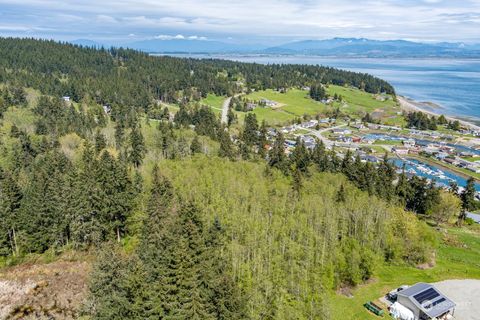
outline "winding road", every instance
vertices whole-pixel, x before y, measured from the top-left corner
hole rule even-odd
[[[228,113],[229,107],[232,97],[228,97],[224,102],[222,107],[221,122],[225,124],[227,124],[228,120]]]

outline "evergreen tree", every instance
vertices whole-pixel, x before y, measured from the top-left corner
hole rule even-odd
[[[105,148],[106,148],[107,144],[105,136],[102,134],[100,130],[97,130],[95,136],[95,149],[98,154]]]
[[[28,252],[36,252],[41,253],[54,246],[60,246],[66,243],[65,226],[67,222],[62,211],[64,201],[65,175],[66,171],[70,169],[70,164],[63,154],[53,151],[38,157],[34,164],[34,169],[31,174],[28,185],[21,203],[21,219],[23,223],[21,237],[23,249]]]
[[[278,169],[284,172],[286,172],[288,168],[288,164],[287,159],[285,153],[285,141],[282,133],[279,131],[273,144],[272,148],[269,152],[268,157],[268,162],[270,166]]]
[[[102,211],[101,198],[102,196],[101,187],[98,182],[97,174],[99,170],[99,164],[95,156],[93,148],[89,142],[85,143],[81,162],[78,173],[75,177],[73,203],[70,205],[74,208],[70,223],[70,230],[72,239],[75,247],[87,247],[94,244],[98,244],[105,239],[106,232],[106,226],[102,223],[106,220],[101,216]]]
[[[260,127],[258,141],[258,153],[260,157],[260,158],[264,159],[266,156],[266,149],[265,149],[268,142],[267,137],[267,126],[265,120],[263,120],[261,125]]]
[[[342,183],[338,191],[337,192],[335,199],[336,202],[343,203],[346,201],[346,194],[345,189],[343,184]]]
[[[219,139],[220,143],[219,156],[229,158],[230,160],[234,160],[235,154],[234,148],[231,139],[230,135],[226,129],[222,129],[219,133]]]
[[[11,173],[5,171],[0,168],[0,256],[7,256],[10,254],[17,255],[19,250],[17,242],[18,223],[20,223],[18,215],[18,210],[19,210],[22,197],[21,191]]]
[[[302,173],[306,173],[308,169],[308,167],[310,163],[310,156],[308,151],[305,146],[304,142],[299,138],[297,138],[296,143],[296,145],[290,157],[290,158],[296,169],[300,171]]]
[[[145,273],[142,263],[135,254],[128,256],[118,247],[107,243],[98,253],[96,262],[91,273],[89,287],[90,293],[87,305],[92,319],[104,320],[117,319],[128,319],[139,320],[146,319],[147,313],[144,302],[147,298],[146,291]]]
[[[242,139],[245,144],[248,148],[250,148],[255,145],[258,145],[258,131],[259,129],[258,124],[255,113],[247,113],[245,117],[244,126],[242,134]]]
[[[458,223],[461,225],[466,218],[466,212],[470,210],[474,210],[475,208],[475,192],[476,194],[475,185],[475,181],[472,177],[467,180],[467,184],[460,197],[462,202],[462,211],[459,217]]]
[[[190,150],[191,154],[203,153],[202,152],[202,146],[197,135],[196,134],[192,141],[190,145]]]
[[[136,125],[132,130],[131,134],[130,135],[130,146],[131,148],[129,156],[130,161],[137,167],[141,164],[145,155],[146,150],[145,149],[145,144],[143,136],[140,129]]]

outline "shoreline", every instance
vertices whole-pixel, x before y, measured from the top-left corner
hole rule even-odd
[[[431,116],[439,117],[441,114],[427,109],[421,106],[430,103],[428,102],[422,103],[406,97],[405,96],[397,95],[397,99],[399,103],[401,109],[408,112],[422,112],[427,114]],[[474,130],[480,130],[480,126],[477,125],[469,121],[450,116],[444,115],[447,120],[452,121],[459,121],[461,125],[470,128]]]

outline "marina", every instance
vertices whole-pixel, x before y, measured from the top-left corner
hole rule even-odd
[[[403,159],[396,158],[392,159],[392,161],[398,169],[400,173],[405,165],[405,171],[408,176],[412,176],[415,175],[427,179],[427,180],[436,182],[437,185],[443,187],[449,187],[450,183],[455,183],[462,188],[466,186],[467,180],[463,177],[455,173],[448,170],[445,170],[433,165],[425,163],[416,159],[409,159],[407,158]],[[476,190],[480,192],[480,184],[477,182],[475,185]]]

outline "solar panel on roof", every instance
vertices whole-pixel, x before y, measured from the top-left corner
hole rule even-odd
[[[432,303],[432,307],[436,306],[436,305],[441,303],[447,300],[444,298],[442,298]]]
[[[418,294],[414,295],[414,299],[421,304],[426,301],[429,300],[431,300],[441,295],[434,289],[432,288],[429,289],[424,291]]]

